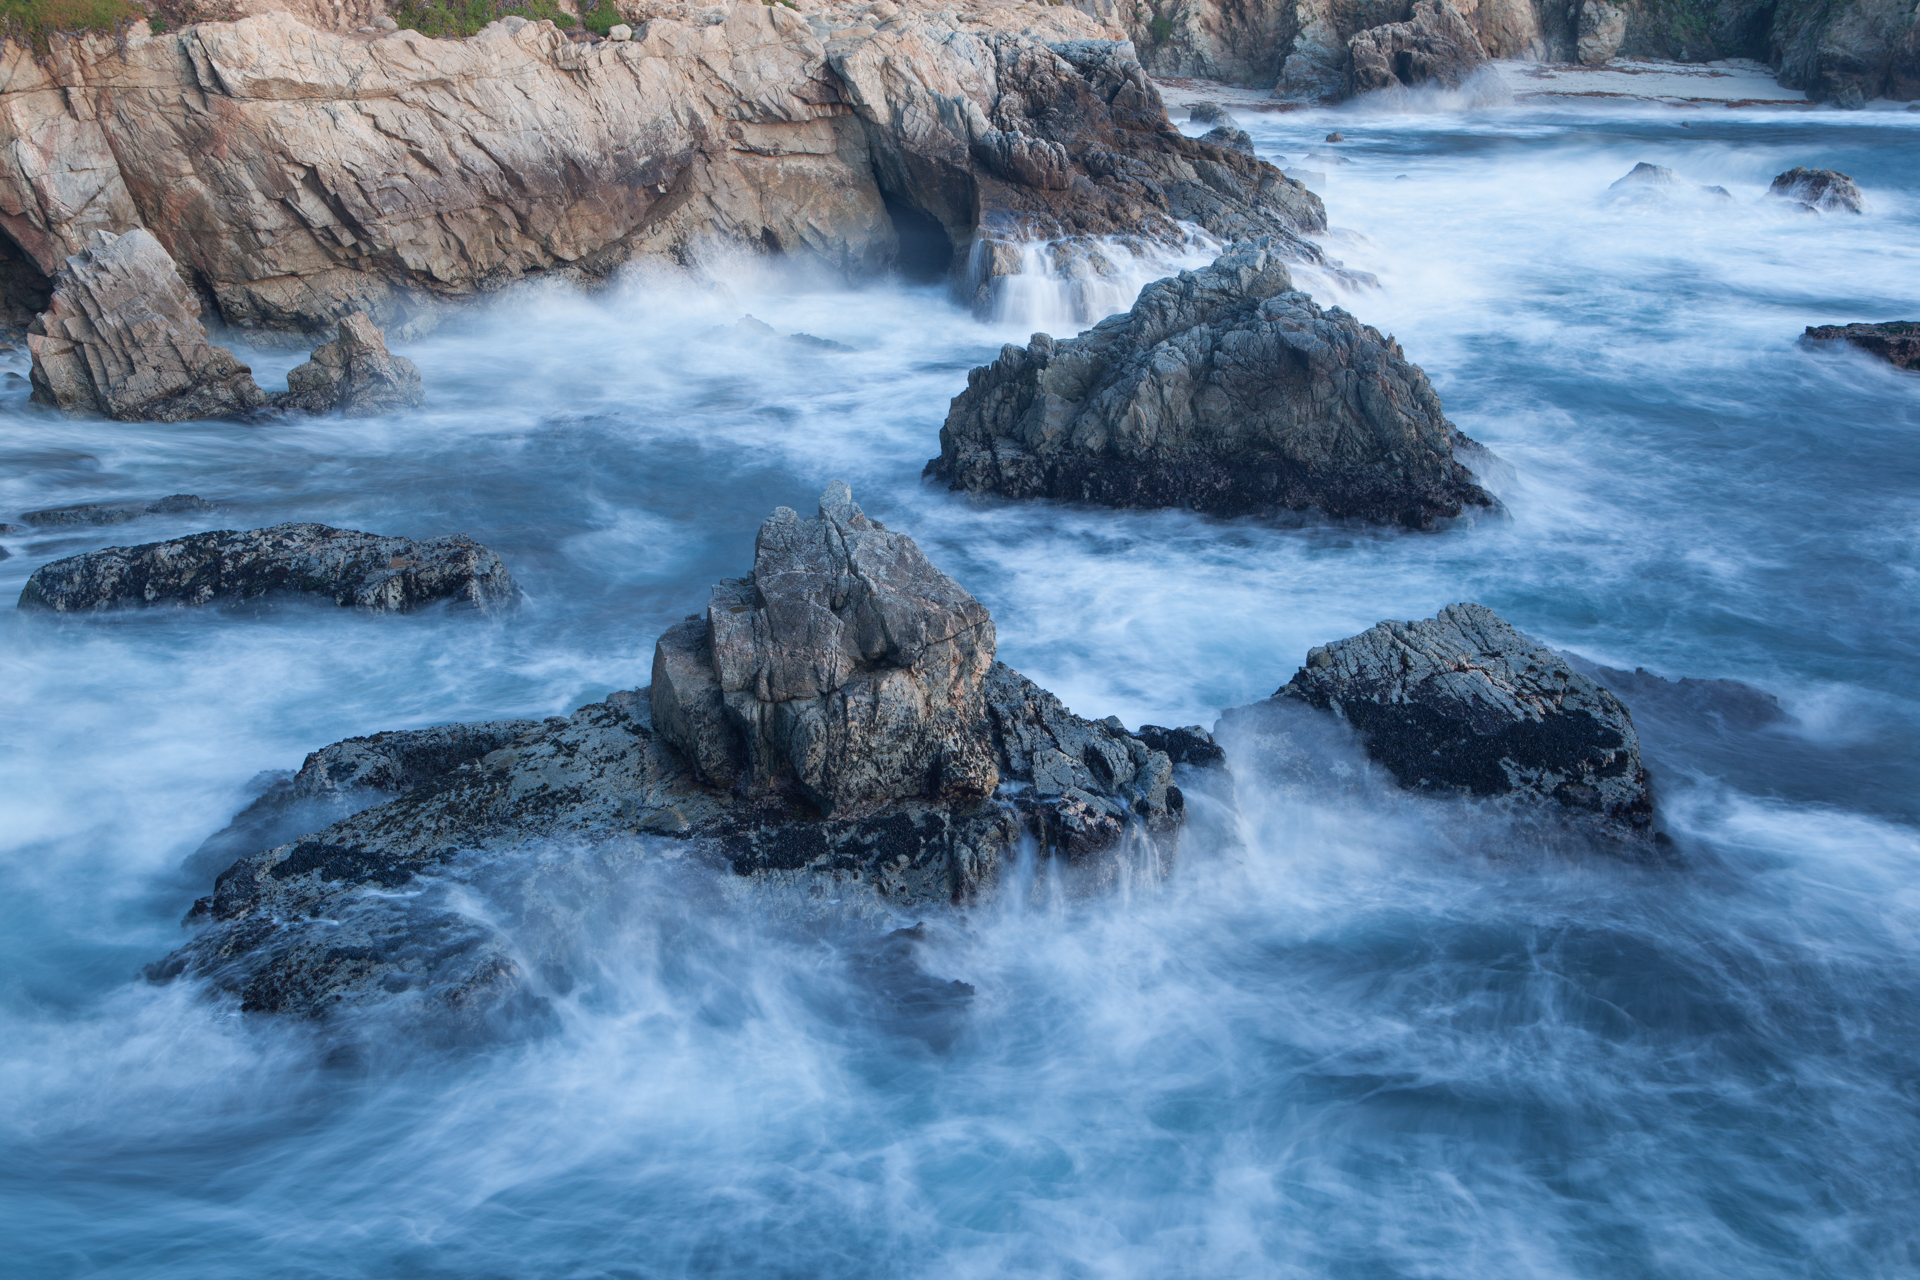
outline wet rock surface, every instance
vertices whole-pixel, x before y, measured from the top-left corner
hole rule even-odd
[[[97,503],[77,504],[26,512],[21,517],[28,525],[39,528],[102,526],[128,522],[149,515],[201,514],[217,511],[218,506],[195,495],[177,494],[146,502]]]
[[[50,304],[28,331],[34,401],[71,411],[95,412],[124,421],[176,421],[247,414],[267,401],[248,368],[226,348],[213,346],[200,319],[200,304],[182,280],[171,257],[150,232],[138,227],[122,235],[95,230],[85,250],[68,258],[55,279]]]
[[[1768,193],[1770,197],[1797,201],[1819,211],[1864,214],[1865,200],[1859,188],[1849,176],[1832,170],[1795,168],[1776,176],[1770,185]]]
[[[1360,733],[1369,752],[1404,788],[1553,805],[1613,836],[1640,841],[1652,836],[1652,804],[1633,721],[1619,698],[1481,605],[1457,603],[1429,620],[1382,623],[1357,636],[1311,650],[1301,670],[1275,696],[1334,712]]]
[[[1844,325],[1808,326],[1803,336],[1803,342],[1820,345],[1843,343],[1874,355],[1904,369],[1920,370],[1920,321],[1892,321],[1877,323],[1856,323]]]
[[[290,523],[253,531],[214,531],[162,542],[111,548],[54,561],[35,571],[20,595],[18,608],[68,614],[99,612],[120,607],[188,607],[281,594],[300,594],[331,598],[337,605],[379,612],[406,612],[440,600],[488,612],[511,606],[519,594],[506,568],[492,551],[462,535],[420,540],[384,536],[309,523]]]
[[[1406,89],[1432,84],[1456,90],[1491,62],[1472,26],[1451,3],[1417,0],[1407,21],[1379,25],[1356,34],[1349,41],[1348,91],[1353,94]]]
[[[1426,377],[1389,338],[1337,308],[1325,310],[1297,291],[1276,247],[1257,241],[1236,246],[1209,267],[1148,285],[1131,309],[1068,341],[1037,334],[1027,347],[1006,346],[994,364],[973,370],[941,429],[941,453],[927,470],[957,489],[1016,498],[1045,497],[1124,507],[1184,507],[1225,516],[1315,510],[1335,518],[1360,518],[1424,528],[1473,506],[1497,505],[1454,454],[1472,443],[1448,422]]]
[[[420,407],[424,402],[420,372],[412,361],[389,353],[384,336],[365,312],[355,312],[339,322],[337,339],[317,347],[309,361],[288,373],[289,391],[274,398],[277,405],[319,414],[337,411],[348,416],[366,416]]]
[[[1729,202],[1734,198],[1724,187],[1690,182],[1672,169],[1639,161],[1630,172],[1609,185],[1609,195],[1612,199],[1639,202],[1667,201],[1677,197],[1718,202]]]
[[[752,574],[716,585],[707,611],[660,637],[653,684],[525,728],[487,753],[432,771],[516,725],[443,726],[427,740],[389,734],[337,744],[311,757],[291,787],[354,794],[397,777],[409,789],[322,829],[237,860],[191,917],[198,936],[152,972],[201,974],[249,1010],[321,1014],[411,993],[441,1015],[514,1008],[552,992],[544,960],[512,949],[495,921],[536,913],[573,919],[636,866],[713,867],[739,892],[780,892],[824,910],[859,912],[975,900],[992,892],[1025,840],[1055,859],[1080,891],[1097,891],[1138,867],[1162,868],[1185,810],[1169,757],[1114,721],[1089,722],[995,659],[992,620],[973,597],[927,562],[911,540],[868,519],[839,484],[824,493],[815,518],[780,509],[762,526]]]

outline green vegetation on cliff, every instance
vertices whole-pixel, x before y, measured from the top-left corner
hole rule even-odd
[[[145,12],[124,0],[0,0],[0,33],[44,49],[48,37],[56,33],[99,32],[116,32],[126,24],[146,17]]]

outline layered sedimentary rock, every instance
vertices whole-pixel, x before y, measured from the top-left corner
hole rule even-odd
[[[1878,323],[1855,323],[1846,325],[1808,326],[1803,337],[1804,342],[1819,345],[1843,343],[1879,357],[1903,369],[1920,370],[1920,321],[1893,321]]]
[[[1257,241],[1236,246],[1209,267],[1150,284],[1128,313],[1111,317],[1071,341],[1037,335],[1027,347],[1006,346],[994,364],[973,370],[941,431],[941,452],[927,470],[956,488],[1017,498],[1044,497],[1122,506],[1178,506],[1225,515],[1301,510],[1423,527],[1473,506],[1495,505],[1454,453],[1472,445],[1447,419],[1427,379],[1392,340],[1337,308],[1323,310],[1294,285],[1275,247]]]
[[[308,362],[288,372],[289,391],[275,400],[279,404],[313,413],[336,411],[355,417],[419,407],[424,403],[421,376],[413,361],[389,353],[383,335],[364,312],[356,312],[339,322],[338,338],[317,348]]]
[[[1360,732],[1369,754],[1408,789],[1553,805],[1613,835],[1636,840],[1652,836],[1652,804],[1631,715],[1617,697],[1483,606],[1457,603],[1424,621],[1382,623],[1357,636],[1311,650],[1301,670],[1274,695],[1334,712]]]
[[[928,562],[912,540],[865,517],[843,485],[830,487],[813,518],[780,509],[762,527],[750,576],[717,584],[706,611],[659,638],[652,685],[525,728],[474,759],[473,744],[513,727],[494,724],[433,730],[431,764],[405,735],[378,735],[317,752],[299,776],[343,788],[385,787],[397,796],[303,837],[239,859],[194,910],[198,936],[154,973],[199,973],[250,1009],[316,1014],[414,991],[439,1012],[498,1008],[551,991],[553,961],[507,936],[504,923],[533,913],[574,918],[626,869],[679,853],[730,872],[729,883],[791,887],[817,906],[965,902],[990,893],[1023,840],[1033,840],[1083,890],[1113,882],[1136,851],[1164,856],[1185,810],[1168,755],[1114,721],[1088,722],[994,658],[993,621],[975,599]]]
[[[1863,214],[1866,200],[1859,188],[1849,176],[1832,170],[1801,168],[1797,167],[1775,176],[1767,192],[1770,197],[1795,201],[1817,211]]]
[[[123,607],[186,607],[286,593],[330,597],[337,605],[377,612],[404,612],[442,600],[488,612],[515,603],[518,589],[495,553],[462,535],[418,540],[377,535],[311,523],[290,523],[252,531],[214,531],[158,543],[111,548],[54,561],[35,571],[20,595],[18,608],[70,614],[97,612]]]
[[[0,102],[0,229],[49,276],[95,232],[150,227],[229,325],[330,333],[339,318],[359,310],[390,327],[539,272],[598,278],[636,257],[692,265],[732,253],[780,256],[848,276],[881,270],[899,257],[903,226],[943,241],[946,257],[965,265],[978,236],[1001,241],[1060,235],[1130,235],[1170,241],[1191,221],[1219,235],[1291,234],[1324,225],[1319,201],[1259,161],[1178,134],[1126,43],[1096,38],[1112,29],[1068,7],[1026,13],[1027,33],[1005,30],[998,15],[827,9],[808,18],[783,5],[744,4],[650,19],[627,41],[572,41],[550,24],[505,18],[470,40],[328,34],[276,13],[151,35],[137,25],[122,37],[55,38],[50,58],[8,42],[0,52],[9,91]],[[980,271],[1006,270],[1006,256],[985,255]]]
[[[1686,61],[1742,57],[1767,61],[1787,87],[1805,89],[1813,99],[1853,105],[1878,97],[1910,100],[1920,95],[1920,13],[1906,0],[1714,0],[1680,6],[1659,0],[1454,0],[1457,8],[1491,57],[1597,63],[1617,55]],[[1339,97],[1348,79],[1350,40],[1368,29],[1412,19],[1412,0],[1148,0],[1122,15],[1147,67],[1157,75],[1197,76],[1274,89],[1284,97]]]
[[[137,227],[123,235],[95,229],[88,234],[88,248],[67,258],[54,281],[50,305],[28,331],[34,401],[69,410],[97,412],[123,421],[174,421],[245,414],[267,401],[248,368],[227,349],[211,345],[200,319],[200,304],[180,278],[171,257],[150,232]]]
[[[1377,26],[1356,34],[1349,43],[1348,86],[1352,95],[1433,85],[1456,90],[1490,62],[1471,25],[1450,3],[1418,0],[1408,21]]]

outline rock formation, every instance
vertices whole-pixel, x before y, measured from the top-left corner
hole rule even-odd
[[[1865,206],[1864,195],[1850,177],[1832,170],[1796,168],[1775,176],[1767,193],[1771,197],[1796,201],[1815,211],[1863,213]]]
[[[1358,636],[1312,649],[1300,671],[1274,695],[1334,712],[1360,732],[1370,755],[1408,789],[1554,804],[1620,838],[1650,838],[1652,806],[1632,720],[1620,699],[1481,605],[1457,603],[1427,621],[1381,623]]]
[[[1602,67],[1616,56],[1625,38],[1627,19],[1625,11],[1601,0],[1583,0],[1579,7],[1579,16],[1577,25],[1576,60],[1585,65]]]
[[[77,504],[26,512],[20,517],[29,525],[40,528],[111,525],[128,522],[146,515],[167,514],[196,514],[213,512],[219,508],[196,495],[177,494],[146,502],[97,503]]]
[[[1724,187],[1690,182],[1671,169],[1640,161],[1630,172],[1609,185],[1609,197],[1614,200],[1657,204],[1671,202],[1678,196],[1693,200],[1704,198],[1710,202],[1730,202],[1734,198]]]
[[[93,229],[86,249],[69,257],[55,279],[49,309],[37,318],[28,333],[34,401],[63,409],[95,412],[124,421],[174,421],[245,414],[267,400],[248,368],[227,349],[209,344],[198,302],[177,273],[173,260],[150,232],[136,227],[123,235]]]
[[[495,916],[459,905],[459,895],[483,896],[505,915],[577,910],[607,886],[554,896],[547,887],[562,850],[580,850],[596,875],[679,848],[732,873],[730,883],[795,886],[818,903],[930,904],[973,900],[993,891],[1005,863],[1029,837],[1084,889],[1114,881],[1136,831],[1143,851],[1168,844],[1185,811],[1168,756],[1111,720],[1088,722],[994,658],[994,625],[979,602],[926,561],[912,540],[865,517],[843,485],[833,485],[813,519],[780,509],[761,528],[751,575],[717,584],[705,613],[667,630],[656,648],[654,684],[529,727],[476,759],[469,755],[498,725],[430,731],[452,745],[425,766],[409,741],[397,767],[386,734],[320,751],[300,775],[363,787],[394,776],[409,785],[393,799],[234,863],[194,912],[198,935],[154,974],[199,973],[250,1009],[317,1014],[416,990],[442,1011],[482,1009],[540,995],[549,968],[503,936]]]
[[[1353,94],[1408,89],[1430,84],[1456,90],[1490,62],[1471,25],[1447,0],[1416,0],[1410,20],[1370,28],[1355,35],[1349,43],[1348,91]]]
[[[430,319],[441,305],[547,272],[595,280],[636,257],[692,265],[731,253],[773,254],[847,276],[882,270],[900,255],[901,227],[930,228],[953,263],[1004,270],[1008,255],[974,254],[977,244],[1073,234],[1173,240],[1190,221],[1221,237],[1295,234],[1325,225],[1319,201],[1258,160],[1178,134],[1154,89],[1115,29],[1070,7],[979,6],[979,12],[822,9],[805,16],[783,5],[739,4],[722,10],[668,7],[627,41],[572,41],[551,25],[507,17],[469,40],[432,40],[413,32],[331,35],[278,12],[155,35],[55,37],[50,58],[9,41],[0,52],[9,89],[0,116],[0,229],[48,276],[94,232],[150,227],[232,327],[294,329],[329,337],[339,316],[362,310],[384,326]]]
[[[289,391],[275,400],[277,404],[318,414],[336,410],[349,416],[363,416],[420,407],[424,402],[419,370],[411,360],[389,354],[383,335],[364,312],[354,312],[339,323],[337,340],[318,346],[308,362],[288,372]]]
[[[1802,341],[1810,344],[1823,345],[1841,342],[1879,357],[1903,369],[1920,370],[1920,322],[1908,321],[1889,322],[1807,327]]]
[[[381,536],[311,523],[288,523],[261,530],[207,532],[169,541],[105,549],[52,562],[35,571],[20,595],[18,608],[66,613],[98,612],[119,607],[192,607],[218,600],[245,600],[278,592],[327,596],[340,606],[380,612],[405,612],[444,599],[488,613],[513,604],[518,590],[496,554],[462,535],[420,540]]]
[[[1209,267],[1150,284],[1131,309],[1068,341],[1037,334],[1026,348],[1008,345],[993,364],[970,372],[967,390],[953,400],[929,473],[970,492],[1147,507],[1179,506],[1222,515],[1317,509],[1331,517],[1388,521],[1424,529],[1471,506],[1495,506],[1454,452],[1471,444],[1448,422],[1428,381],[1393,341],[1338,309],[1323,310],[1298,291],[1274,247],[1258,241],[1235,246]]]

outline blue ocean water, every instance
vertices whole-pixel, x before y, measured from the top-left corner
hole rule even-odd
[[[307,605],[0,625],[0,1234],[18,1276],[677,1276],[1896,1277],[1920,1272],[1920,594],[1920,380],[1858,355],[1802,349],[1805,324],[1920,317],[1920,115],[1531,106],[1457,116],[1242,115],[1265,155],[1327,153],[1328,252],[1382,283],[1356,292],[1304,271],[1300,283],[1399,338],[1464,430],[1503,457],[1506,513],[1432,535],[973,501],[921,482],[948,400],[1001,343],[1078,327],[1063,294],[1031,289],[995,320],[976,320],[936,287],[817,288],[734,263],[699,285],[641,276],[598,296],[526,290],[401,348],[424,369],[431,407],[399,419],[159,426],[62,419],[0,390],[0,520],[56,503],[193,492],[221,503],[224,528],[307,519],[401,535],[464,531],[500,551],[529,596],[518,616],[365,618]],[[749,563],[758,520],[839,478],[991,607],[1005,659],[1088,715],[1202,724],[1283,684],[1311,645],[1471,598],[1552,644],[1609,667],[1745,682],[1779,698],[1781,718],[1755,725],[1650,689],[1634,707],[1675,851],[1668,867],[1572,856],[1469,806],[1408,798],[1370,777],[1293,771],[1233,737],[1236,813],[1204,798],[1171,878],[1093,903],[1021,899],[930,917],[919,965],[975,988],[971,1002],[930,1010],[904,998],[854,940],[755,918],[645,864],[601,890],[586,972],[544,1038],[480,1045],[340,1041],[138,979],[207,880],[181,863],[276,770],[340,736],[461,719],[558,712],[646,680],[655,635]],[[0,595],[49,558],[208,527],[158,516],[132,525],[1,537]],[[1762,198],[1770,176],[1796,164],[1845,170],[1868,192],[1868,215],[1806,217]],[[1644,159],[1730,191],[1734,201],[1611,202],[1607,185]],[[745,314],[854,348],[742,345],[718,332]],[[269,385],[299,356],[248,353]],[[1135,262],[1121,293],[1177,264]]]

